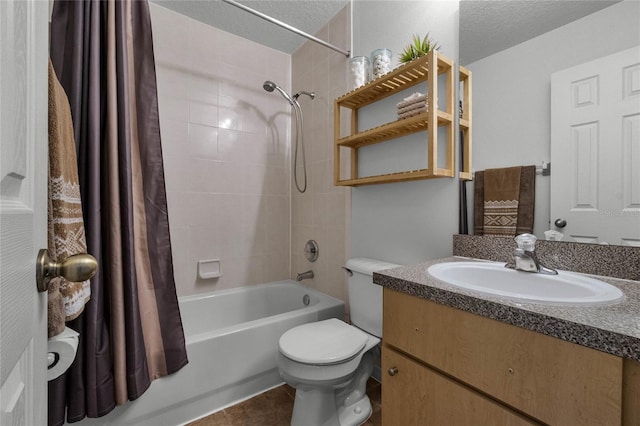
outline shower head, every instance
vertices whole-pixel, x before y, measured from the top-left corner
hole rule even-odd
[[[263,88],[268,92],[273,92],[273,91],[277,86],[271,81],[265,81],[263,84]]]
[[[292,105],[294,105],[294,100],[281,88],[271,81],[265,81],[263,84],[263,88],[268,92],[272,92],[275,90],[279,91],[286,100]]]
[[[292,97],[272,81],[267,80],[263,84],[263,89],[268,92],[279,91],[284,98],[289,102],[295,112],[296,124],[296,131],[294,159],[294,163],[293,167],[294,171],[294,181],[296,187],[300,193],[305,193],[307,186],[307,174],[304,144],[302,137],[303,120],[302,109],[300,105],[297,101],[298,97],[303,94],[308,96],[313,100],[315,97],[315,93],[311,92],[301,91],[297,93]],[[301,145],[304,176],[304,183],[301,189],[298,183],[297,163],[298,157],[298,146]]]

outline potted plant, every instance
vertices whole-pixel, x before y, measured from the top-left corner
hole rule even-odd
[[[405,48],[400,55],[400,62],[404,63],[409,62],[417,58],[427,54],[429,51],[438,49],[441,47],[433,39],[429,37],[429,32],[422,38],[415,34],[414,33],[412,43],[408,44]]]

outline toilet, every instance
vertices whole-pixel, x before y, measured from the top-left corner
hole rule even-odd
[[[365,258],[355,258],[347,261],[345,267],[350,275],[348,279],[348,293],[352,326],[336,318],[301,325],[286,331],[280,338],[277,359],[279,372],[284,381],[296,389],[294,407],[291,426],[357,426],[365,422],[371,415],[371,404],[366,392],[366,385],[380,352],[379,345],[382,334],[382,287],[373,283],[372,273],[401,265]]]

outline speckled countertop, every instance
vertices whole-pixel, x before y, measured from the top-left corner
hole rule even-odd
[[[456,261],[482,260],[461,257],[450,257],[386,270],[374,274],[374,282],[381,286],[475,314],[486,317],[622,357],[640,361],[640,282],[602,277],[596,277],[621,289],[626,296],[622,302],[612,305],[584,306],[549,305],[525,303],[509,299],[474,292],[448,284],[432,277],[427,271],[428,267],[436,263]]]

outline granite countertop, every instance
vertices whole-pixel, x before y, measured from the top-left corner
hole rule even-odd
[[[427,271],[428,266],[438,263],[456,261],[484,261],[463,257],[451,257],[385,270],[374,274],[374,282],[384,287],[499,321],[625,358],[640,361],[640,282],[597,276],[600,280],[605,281],[621,289],[625,295],[624,300],[614,305],[575,306],[523,303],[519,301],[478,293],[448,284],[432,277]]]

